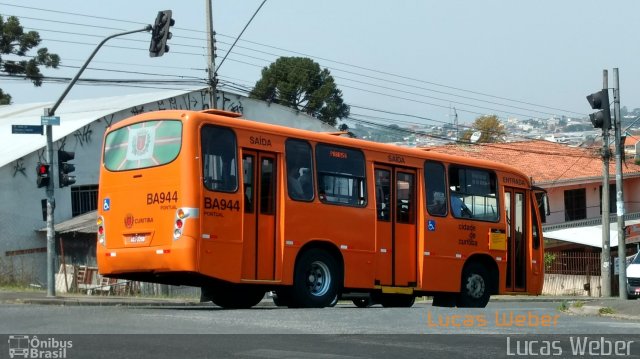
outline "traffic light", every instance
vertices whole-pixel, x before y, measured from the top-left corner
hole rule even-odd
[[[37,163],[36,169],[37,175],[37,187],[39,188],[46,187],[49,185],[50,179],[50,173],[49,169],[50,165],[45,163]]]
[[[173,34],[169,31],[171,26],[172,26],[176,23],[172,18],[172,10],[159,11],[152,29],[152,35],[149,50],[150,57],[158,57],[169,51],[169,46],[165,44],[169,38],[170,40]]]
[[[601,128],[605,131],[610,129],[611,127],[610,107],[609,102],[608,89],[603,89],[600,91],[587,96],[587,99],[590,104],[592,109],[601,109],[601,111],[596,112],[589,115],[592,123],[595,128]]]
[[[68,174],[75,171],[75,165],[66,162],[73,160],[75,156],[75,153],[61,150],[58,150],[58,162],[59,184],[59,188],[61,188],[72,185],[76,182],[76,177]]]

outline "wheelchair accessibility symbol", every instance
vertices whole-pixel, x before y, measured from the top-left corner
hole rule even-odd
[[[109,211],[110,209],[110,200],[109,198],[105,198],[103,201],[103,211]]]
[[[427,227],[428,231],[435,231],[436,229],[436,222],[433,220],[428,220]]]

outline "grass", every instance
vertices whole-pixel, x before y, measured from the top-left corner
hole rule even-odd
[[[560,304],[557,309],[564,312],[568,311],[569,307],[569,305],[567,301],[565,300],[563,300]]]
[[[583,301],[577,300],[579,301],[576,301],[571,305],[575,308],[581,308],[583,307],[585,303]]]
[[[603,315],[610,314],[615,314],[615,310],[609,307],[603,307],[599,309],[599,314]]]

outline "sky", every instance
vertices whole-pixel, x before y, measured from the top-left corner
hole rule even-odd
[[[619,68],[621,105],[632,109],[640,106],[640,48],[637,23],[640,12],[640,1],[543,0],[531,1],[495,0],[480,1],[444,0],[435,1],[327,0],[323,1],[267,0],[218,71],[222,89],[235,92],[250,89],[260,77],[260,70],[281,56],[309,56],[334,76],[354,119],[383,123],[440,125],[452,122],[456,112],[461,123],[471,123],[477,116],[495,114],[504,120],[510,117],[548,119],[553,116],[583,117],[592,111],[584,96],[603,88],[602,69],[609,70],[609,88],[614,86],[613,68]],[[175,86],[165,83],[114,85],[76,85],[65,99],[92,98],[138,92],[152,92],[168,89],[202,87],[207,76],[205,1],[174,1],[0,0],[0,14],[18,16],[25,29],[38,31],[42,39],[41,46],[61,56],[63,68],[42,70],[45,76],[71,78],[104,37],[118,32],[137,29],[153,23],[158,11],[170,9],[176,22],[169,41],[170,51],[161,57],[151,58],[148,54],[150,34],[145,32],[111,40],[98,53],[81,79],[189,80]],[[262,0],[211,0],[219,64]],[[65,88],[64,84],[47,82],[41,87],[34,87],[29,81],[0,77],[0,88],[12,95],[15,104],[57,100]]]

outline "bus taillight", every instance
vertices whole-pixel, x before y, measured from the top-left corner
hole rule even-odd
[[[174,231],[173,235],[175,240],[179,239],[181,235],[182,237],[184,226],[184,220],[185,220],[190,217],[190,212],[194,209],[184,208],[179,208],[176,212],[176,214],[174,224]]]
[[[98,227],[97,233],[98,237],[98,241],[101,245],[106,246],[105,239],[104,219],[101,215],[97,219],[96,223]]]

